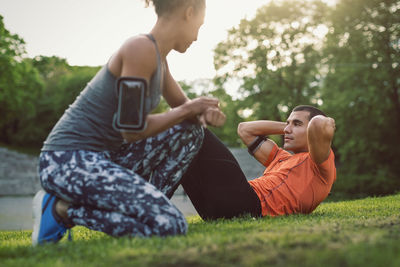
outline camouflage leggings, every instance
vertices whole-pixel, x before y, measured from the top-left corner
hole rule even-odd
[[[183,215],[169,200],[178,185],[183,174],[200,148],[204,134],[200,126],[184,122],[175,126],[156,136],[139,141],[135,143],[122,145],[119,151],[113,152],[99,152],[82,150],[68,151],[45,151],[40,154],[39,173],[42,185],[45,190],[71,203],[68,212],[68,218],[73,224],[87,227],[94,230],[101,231],[113,236],[149,236],[156,235],[161,236],[181,234],[185,234],[187,230],[187,223]]]

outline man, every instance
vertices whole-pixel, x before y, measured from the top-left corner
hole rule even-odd
[[[302,105],[294,108],[286,122],[266,121],[241,122],[238,127],[238,134],[249,149],[249,153],[253,155],[266,169],[261,177],[248,182],[235,159],[228,149],[211,132],[206,131],[202,147],[183,179],[182,185],[202,219],[229,218],[246,214],[254,216],[272,216],[301,213],[310,213],[327,197],[336,178],[336,170],[334,162],[334,156],[331,146],[335,128],[334,120],[315,107]],[[266,137],[268,135],[284,135],[284,144],[283,149],[278,147],[274,142]]]

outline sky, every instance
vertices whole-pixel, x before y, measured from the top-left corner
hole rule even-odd
[[[14,34],[18,34],[26,43],[27,56],[32,57],[39,55],[65,57],[70,65],[82,65],[97,66],[104,65],[125,40],[131,36],[143,33],[149,33],[156,21],[156,16],[153,7],[145,8],[144,0],[0,0],[0,14],[7,30]],[[213,62],[213,50],[218,43],[226,39],[228,29],[238,25],[243,18],[252,18],[260,6],[267,4],[270,0],[208,0],[205,22],[200,31],[198,39],[183,55],[174,51],[169,54],[168,59],[170,70],[175,79],[189,81],[200,79],[214,78],[215,73]]]

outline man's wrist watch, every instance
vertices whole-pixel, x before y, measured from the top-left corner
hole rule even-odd
[[[268,138],[266,137],[268,136],[257,136],[248,147],[248,151],[250,155],[254,156],[255,153]]]

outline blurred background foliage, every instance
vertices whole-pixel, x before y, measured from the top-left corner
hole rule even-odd
[[[292,108],[300,104],[309,104],[319,107],[336,120],[337,128],[333,143],[338,171],[338,177],[333,189],[333,195],[339,198],[348,198],[372,195],[383,195],[398,192],[400,188],[400,49],[400,1],[392,0],[383,1],[373,0],[339,0],[336,5],[327,6],[323,1],[280,0],[270,2],[258,10],[254,18],[242,20],[238,26],[231,29],[226,40],[218,44],[214,51],[214,62],[217,73],[213,80],[181,81],[181,86],[191,99],[199,95],[212,95],[220,99],[222,107],[228,118],[225,127],[212,129],[228,146],[241,146],[236,132],[237,124],[242,121],[263,119],[274,120],[286,120]],[[0,142],[6,145],[40,147],[47,135],[64,111],[96,73],[100,67],[71,66],[63,58],[39,56],[27,59],[23,39],[4,28],[3,17],[0,16]],[[163,101],[156,111],[161,112],[169,108]],[[281,138],[274,137],[277,144],[282,144]]]

